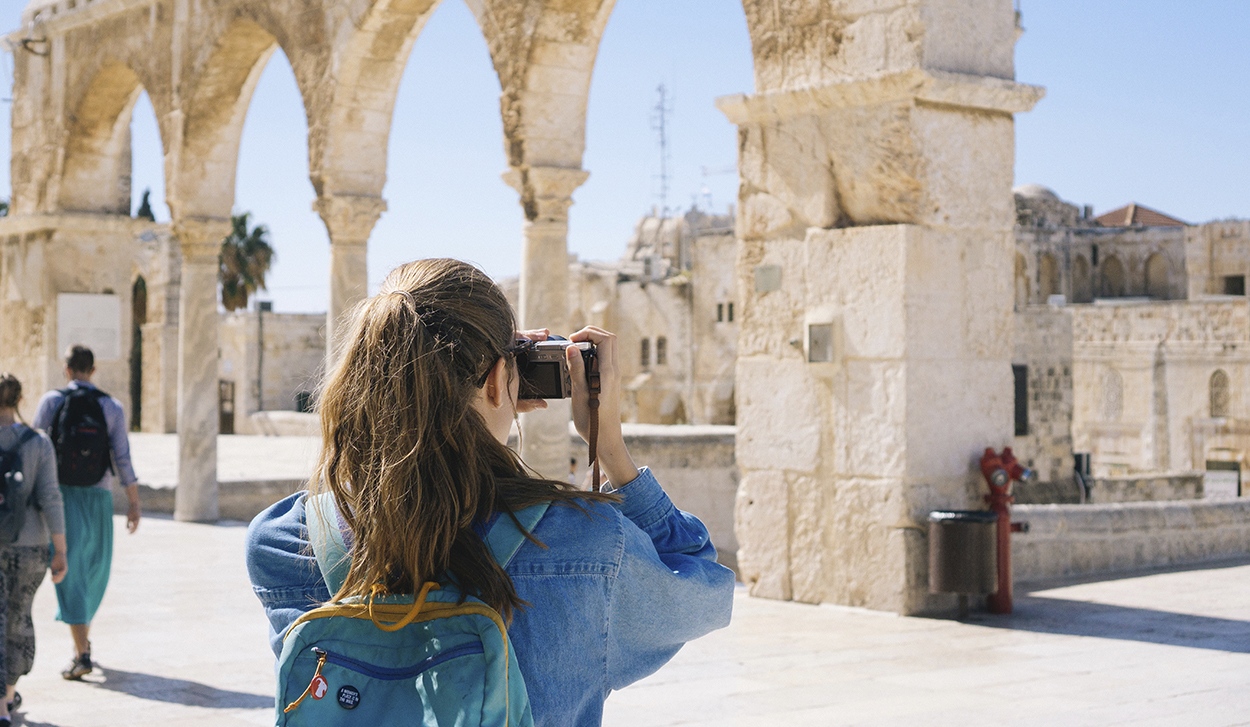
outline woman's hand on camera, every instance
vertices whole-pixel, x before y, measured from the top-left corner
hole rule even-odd
[[[521,399],[517,398],[515,404],[517,413],[525,413],[541,409],[546,409],[548,405],[547,401],[540,399]],[[550,335],[549,329],[544,328],[524,331],[517,331],[514,336],[518,339],[525,339],[537,341],[545,341]]]
[[[597,452],[601,469],[614,487],[620,487],[634,480],[638,475],[638,471],[623,441],[620,411],[621,386],[616,335],[600,328],[589,326],[569,336],[569,340],[575,342],[593,342],[596,347],[600,378],[598,440]],[[589,441],[589,420],[590,414],[585,366],[579,350],[570,346],[566,351],[572,388],[572,408],[575,427],[584,440]]]

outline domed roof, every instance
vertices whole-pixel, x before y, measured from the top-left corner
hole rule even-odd
[[[1012,189],[1014,194],[1024,198],[1040,199],[1059,200],[1057,194],[1052,190],[1039,184],[1032,183],[1018,186]]]

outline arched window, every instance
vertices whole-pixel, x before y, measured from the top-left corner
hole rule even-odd
[[[1102,410],[1103,420],[1111,422],[1119,421],[1123,413],[1124,392],[1122,375],[1116,370],[1109,367],[1105,372],[1103,378],[1103,395]]]
[[[1060,294],[1060,275],[1057,261],[1053,255],[1047,253],[1040,256],[1039,261],[1039,302],[1048,302],[1050,296]]]
[[[1103,297],[1123,297],[1127,294],[1125,268],[1116,256],[1109,255],[1102,264],[1101,289],[1099,294]]]
[[[667,362],[667,340],[665,336],[661,336],[656,338],[656,365],[665,365]]]
[[[1229,416],[1230,394],[1230,383],[1228,375],[1222,370],[1216,370],[1211,376],[1209,385],[1210,413],[1211,418],[1223,418]]]
[[[642,338],[640,346],[640,363],[643,368],[649,367],[650,363],[650,340],[647,338]]]
[[[1090,276],[1090,267],[1086,258],[1082,255],[1077,255],[1073,261],[1072,272],[1072,303],[1088,303],[1092,301],[1093,294]]]
[[[1025,257],[1021,254],[1017,252],[1015,267],[1015,306],[1017,310],[1022,309],[1030,303],[1030,290]]]
[[[1169,275],[1167,262],[1161,253],[1154,253],[1148,257],[1145,268],[1146,276],[1146,292],[1149,297],[1157,299],[1169,299]]]

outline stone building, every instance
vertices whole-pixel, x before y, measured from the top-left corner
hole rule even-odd
[[[1192,225],[1135,204],[1094,217],[1036,184],[1017,188],[1015,372],[1017,379],[1016,450],[1038,470],[1041,480],[1059,485],[1071,479],[1074,452],[1089,454],[1093,477],[1178,476],[1209,470],[1245,472],[1250,465],[1250,425],[1250,300],[1245,297],[1245,280],[1250,271],[1250,222],[1234,220]]]
[[[732,215],[708,215],[695,208],[678,217],[646,216],[639,221],[621,259],[613,262],[569,261],[569,332],[591,324],[617,333],[624,386],[623,417],[626,422],[653,424],[734,424],[734,373],[737,332],[735,321],[736,280],[734,274],[735,239]],[[501,282],[510,299],[516,305],[517,281],[512,279]]]
[[[1012,316],[1014,114],[1031,110],[1044,89],[1015,82],[1014,53],[1021,17],[1009,0],[892,0],[885,2],[743,0],[755,70],[754,91],[718,99],[717,106],[739,128],[739,192],[732,290],[691,306],[695,313],[721,295],[735,304],[736,351],[733,390],[740,481],[735,518],[740,572],[754,595],[862,606],[908,613],[953,607],[953,597],[928,594],[925,519],[930,509],[972,506],[982,490],[975,462],[983,448],[1012,442]],[[35,390],[55,379],[58,341],[78,318],[81,330],[129,330],[132,277],[120,264],[143,224],[129,219],[129,114],[141,90],[147,90],[161,130],[172,237],[179,251],[176,369],[176,422],[180,447],[176,518],[213,521],[218,515],[215,435],[218,430],[217,242],[228,232],[242,122],[265,62],[279,45],[291,63],[308,119],[310,177],[331,244],[326,330],[331,349],[340,315],[366,292],[366,240],[380,214],[393,102],[410,50],[437,0],[31,0],[9,41],[14,53],[11,216],[0,222],[0,366],[20,372]],[[573,192],[590,174],[582,168],[587,97],[600,38],[612,11],[613,0],[469,0],[500,80],[505,173],[525,214],[519,301],[520,323],[566,330],[571,322],[566,224]],[[541,472],[563,476],[569,460],[568,407],[558,405],[523,418],[522,456]],[[640,403],[664,410],[670,392],[638,387]],[[686,411],[720,407],[714,396],[685,400]],[[126,365],[120,358],[101,373],[123,384]],[[60,296],[115,296],[104,306]]]

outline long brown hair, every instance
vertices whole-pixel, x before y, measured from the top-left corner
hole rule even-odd
[[[401,265],[388,275],[378,295],[360,303],[318,400],[323,447],[309,490],[331,492],[354,539],[351,568],[335,599],[369,595],[376,584],[393,594],[414,593],[424,582],[452,577],[464,593],[476,596],[509,618],[514,608],[523,605],[508,577],[471,527],[496,512],[511,518],[513,511],[544,501],[575,504],[580,499],[617,499],[573,489],[568,483],[534,477],[514,452],[494,438],[473,403],[484,375],[509,349],[515,338],[515,318],[504,294],[483,272],[465,262],[430,258]],[[509,360],[509,384],[514,369]]]

